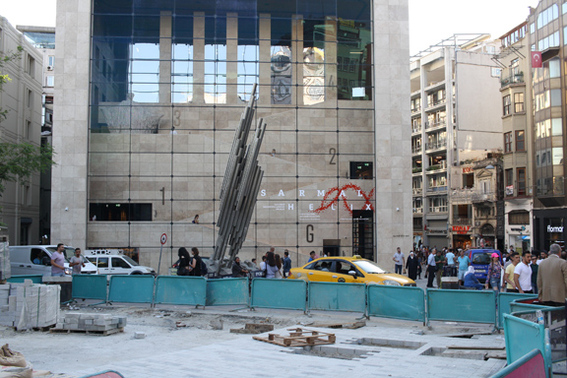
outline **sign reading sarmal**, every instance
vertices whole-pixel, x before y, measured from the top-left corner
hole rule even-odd
[[[547,228],[547,232],[550,233],[563,233],[564,227],[562,226],[554,226],[548,225]]]

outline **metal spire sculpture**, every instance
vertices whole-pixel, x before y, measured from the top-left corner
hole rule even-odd
[[[229,264],[231,264],[245,241],[251,219],[264,173],[258,164],[258,155],[263,139],[266,126],[262,118],[258,122],[252,141],[247,145],[248,138],[255,111],[257,85],[255,83],[249,101],[241,116],[240,122],[236,130],[220,192],[220,211],[217,224],[219,228],[214,254],[211,259],[211,270],[215,275],[219,275],[227,247],[229,248]]]

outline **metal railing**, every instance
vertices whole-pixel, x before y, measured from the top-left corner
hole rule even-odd
[[[446,148],[447,144],[446,140],[443,140],[439,141],[428,143],[425,144],[425,150],[435,150],[439,149]]]
[[[511,84],[522,83],[524,83],[524,76],[523,72],[514,75],[510,75],[507,77],[502,77],[501,80],[501,87],[504,87]]]

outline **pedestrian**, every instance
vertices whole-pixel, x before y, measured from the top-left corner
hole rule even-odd
[[[462,285],[466,288],[473,288],[477,290],[482,290],[483,286],[475,275],[475,271],[473,266],[469,266],[465,275],[464,280],[464,285]]]
[[[510,261],[509,266],[505,267],[505,271],[504,280],[506,284],[506,292],[519,292],[516,288],[516,284],[514,280],[514,271],[516,266],[520,261],[520,255],[516,252],[510,253]]]
[[[278,268],[276,272],[275,273],[275,278],[280,279],[284,278],[283,277],[282,270],[283,265],[282,260],[279,254],[275,254],[276,264],[277,268]]]
[[[240,261],[240,257],[236,256],[232,266],[232,277],[246,277],[249,271],[245,269],[241,266]]]
[[[533,293],[538,295],[537,278],[538,274],[539,266],[537,263],[538,258],[535,254],[531,254],[531,261],[529,265],[532,271],[532,275],[531,277]]]
[[[537,283],[538,289],[539,290],[538,297],[540,303],[545,305],[556,306],[564,306],[567,295],[567,261],[560,258],[561,250],[560,246],[557,244],[552,244],[549,253],[549,257],[539,264]]]
[[[179,259],[177,265],[177,275],[180,276],[188,276],[190,273],[190,266],[191,258],[189,254],[189,253],[185,247],[180,247],[178,250],[178,255]]]
[[[397,251],[394,255],[392,260],[395,262],[395,273],[398,274],[402,274],[402,271],[405,264],[405,259],[400,247],[399,248],[398,246]]]
[[[194,224],[199,224],[199,216],[200,215],[196,214],[192,222]]]
[[[436,268],[435,257],[433,253],[430,253],[428,257],[427,264],[427,272],[428,278],[427,287],[429,288],[433,288],[433,280],[434,282]]]
[[[539,258],[537,260],[537,264],[540,265],[542,261],[544,261],[548,256],[548,255],[545,251],[541,251],[539,254]]]
[[[311,251],[310,253],[310,257],[308,261],[309,262],[313,261],[317,259],[316,253],[315,251]]]
[[[70,260],[69,267],[72,267],[72,274],[74,275],[81,274],[82,268],[83,267],[85,267],[85,264],[81,255],[81,249],[79,248],[75,248],[75,254]]]
[[[406,269],[408,273],[408,277],[413,280],[416,280],[417,278],[419,266],[419,260],[415,255],[413,251],[410,251],[409,256],[406,263]]]
[[[442,284],[442,280],[443,272],[446,262],[446,260],[441,251],[435,249],[436,253],[435,259],[436,265],[436,278],[437,288],[441,288]]]
[[[529,266],[531,259],[531,254],[529,251],[525,251],[522,256],[522,261],[515,266],[514,273],[514,279],[515,285],[517,289],[520,293],[533,293],[531,281],[532,270]]]
[[[421,279],[422,268],[424,261],[423,257],[423,253],[420,251],[419,251],[417,256],[418,260],[417,277],[419,279]]]
[[[64,243],[58,243],[55,251],[52,255],[51,260],[51,275],[55,277],[62,277],[66,275],[65,270],[64,263],[65,265],[64,247]]]
[[[488,289],[490,285],[497,295],[501,291],[501,286],[502,266],[500,262],[499,255],[496,253],[492,253],[491,258],[491,262],[488,268],[487,276],[485,284],[485,288]]]
[[[460,255],[457,259],[459,269],[458,276],[458,281],[459,279],[461,285],[465,284],[464,283],[464,277],[470,265],[470,261],[469,257],[465,255],[465,251],[461,250],[459,251],[459,255]]]
[[[200,256],[199,255],[199,250],[195,247],[194,246],[191,250],[193,256],[192,260],[190,264],[191,267],[189,275],[192,276],[200,276],[202,275],[201,271],[201,267],[202,261]]]
[[[291,259],[289,256],[289,252],[286,248],[284,251],[283,268],[284,278],[286,278],[289,276],[292,263]]]
[[[258,266],[257,263],[257,259],[256,258],[252,258],[252,260],[251,261],[253,265],[257,267]]]
[[[266,278],[276,278],[276,273],[278,270],[278,268],[276,264],[276,261],[275,254],[271,251],[267,253],[266,266]]]
[[[456,276],[457,272],[456,274],[455,256],[452,249],[450,249],[446,254],[447,265],[448,269],[448,276]]]

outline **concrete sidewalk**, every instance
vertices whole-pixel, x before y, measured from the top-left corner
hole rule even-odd
[[[213,341],[219,333],[225,333],[229,330],[210,331],[211,342],[207,345],[199,345],[193,341],[189,333],[185,339],[172,336],[170,348],[158,350],[150,357],[138,358],[126,358],[111,363],[99,362],[94,370],[92,366],[64,373],[80,376],[108,369],[116,370],[126,377],[194,377],[217,376],[248,377],[312,377],[316,376],[335,377],[355,376],[364,377],[485,377],[490,376],[505,366],[505,360],[489,358],[486,362],[482,357],[486,351],[480,351],[476,348],[497,350],[504,347],[504,336],[499,334],[478,335],[471,338],[451,337],[470,328],[454,323],[436,323],[430,330],[419,323],[373,318],[366,326],[358,329],[341,329],[315,328],[298,323],[300,327],[334,333],[337,338],[336,343],[327,347],[297,348],[282,347],[254,340],[251,335],[234,335],[234,339]],[[300,316],[302,324],[321,321],[327,323],[334,318],[338,323],[354,317],[343,313],[333,314],[326,313],[324,318],[314,313],[311,318]],[[297,312],[278,311],[261,309],[248,315],[269,318],[292,316],[298,318]],[[471,325],[472,333],[488,333],[491,328]],[[287,335],[288,326],[273,332]],[[149,335],[143,342],[151,347],[152,339]],[[216,309],[217,313],[222,317],[222,309]],[[397,347],[388,347],[387,344],[397,344]],[[363,345],[370,341],[376,345]]]

